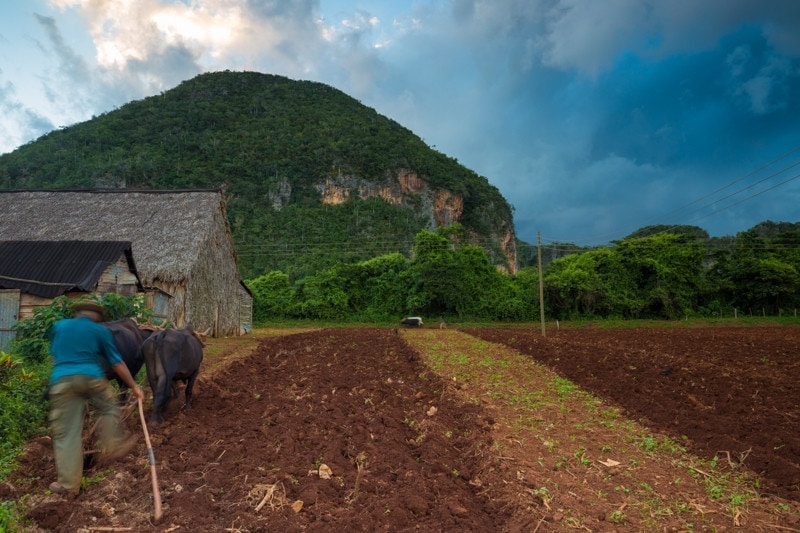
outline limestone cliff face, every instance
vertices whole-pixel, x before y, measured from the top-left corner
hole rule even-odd
[[[421,193],[428,185],[420,178],[416,172],[405,169],[400,169],[397,176],[397,180],[401,187],[403,193]]]
[[[271,189],[268,194],[269,201],[273,209],[280,211],[289,201],[291,197],[291,190],[292,192],[291,184],[288,178],[284,177],[279,180],[274,189]]]
[[[428,230],[461,222],[464,214],[464,199],[462,195],[443,189],[434,190],[416,172],[406,169],[398,169],[395,174],[380,182],[364,180],[356,176],[340,174],[333,177],[329,177],[315,185],[323,203],[334,205],[343,203],[354,195],[361,199],[378,197],[391,204],[417,211],[425,215],[428,221]],[[477,243],[483,243],[487,237],[502,251],[508,272],[515,272],[517,263],[516,242],[512,224],[509,220],[502,228],[494,228],[491,235],[471,234],[470,241]]]
[[[511,229],[507,229],[501,236],[500,234],[501,248],[505,254],[508,262],[510,274],[516,274],[517,270],[517,261],[516,238],[514,231]]]
[[[428,229],[460,222],[463,214],[463,197],[446,190],[432,190],[425,181],[420,178],[416,172],[400,169],[395,178],[380,183],[363,180],[357,177],[341,174],[316,185],[323,203],[335,205],[345,202],[353,195],[357,195],[360,199],[379,197],[391,204],[406,207],[412,207],[408,200],[410,194],[422,199],[422,210],[429,220]]]
[[[440,190],[434,192],[433,205],[433,215],[438,226],[445,226],[450,225],[456,222],[460,222],[464,207],[463,197],[446,190]]]

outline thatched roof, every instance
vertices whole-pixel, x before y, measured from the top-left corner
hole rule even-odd
[[[101,189],[97,190],[0,190],[0,240],[108,240],[131,241],[133,253],[141,282],[145,286],[150,286],[155,278],[172,283],[183,283],[201,251],[200,246],[213,231],[220,231],[215,225],[226,224],[224,201],[220,190],[162,191],[143,191],[124,189]]]
[[[131,250],[131,243],[126,241],[0,241],[0,288],[18,289],[22,292],[46,298],[53,298],[70,291],[89,292],[94,290],[102,274],[124,254],[130,270],[136,275],[136,269]]]

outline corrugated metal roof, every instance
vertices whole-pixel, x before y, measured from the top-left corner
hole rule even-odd
[[[124,253],[132,272],[136,273],[129,241],[21,241],[0,241],[0,288],[14,288],[23,292],[47,298],[53,298],[69,291],[89,291],[93,290],[102,274],[110,264],[116,263],[120,256]]]

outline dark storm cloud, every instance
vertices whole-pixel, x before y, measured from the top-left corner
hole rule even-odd
[[[642,163],[670,166],[696,165],[723,169],[732,156],[755,146],[762,146],[774,137],[795,134],[800,111],[800,62],[789,58],[781,58],[769,47],[760,33],[749,28],[722,39],[718,47],[711,51],[650,62],[631,56],[622,59],[614,70],[597,81],[596,106],[606,111],[598,122],[592,143],[592,157],[596,159],[615,154]]]
[[[737,179],[791,148],[799,139],[798,57],[787,54],[796,49],[799,33],[785,32],[797,18],[800,3],[782,2],[783,12],[740,0],[693,3],[641,2],[590,3],[566,0],[546,3],[466,2],[452,15],[453,29],[441,24],[426,47],[447,60],[438,93],[448,97],[432,106],[432,96],[406,82],[407,101],[428,109],[436,118],[404,115],[427,125],[412,129],[435,133],[427,138],[489,178],[516,207],[515,219],[519,235],[529,242],[540,229],[551,238],[587,243],[619,238],[646,224],[695,222],[717,234],[730,234],[764,220],[755,218],[769,212],[774,217],[798,217],[790,202],[797,200],[791,180],[764,210],[744,201],[725,210],[737,197],[700,211],[676,210]],[[414,64],[418,71],[433,71],[432,59],[421,54]],[[751,189],[741,195],[761,199],[769,195]],[[439,39],[444,33],[453,38],[447,43]],[[515,13],[514,21],[503,17]]]

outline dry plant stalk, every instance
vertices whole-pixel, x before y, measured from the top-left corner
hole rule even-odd
[[[347,500],[349,504],[353,503],[357,500],[358,496],[358,492],[360,483],[366,464],[367,457],[365,452],[361,452],[357,455],[356,460],[357,474],[353,489]]]
[[[281,483],[277,483],[268,485],[262,484],[255,485],[247,495],[247,499],[251,504],[260,497],[260,501],[255,507],[256,512],[260,511],[264,506],[268,504],[270,509],[273,510],[283,507],[287,502],[285,494],[285,489]]]

